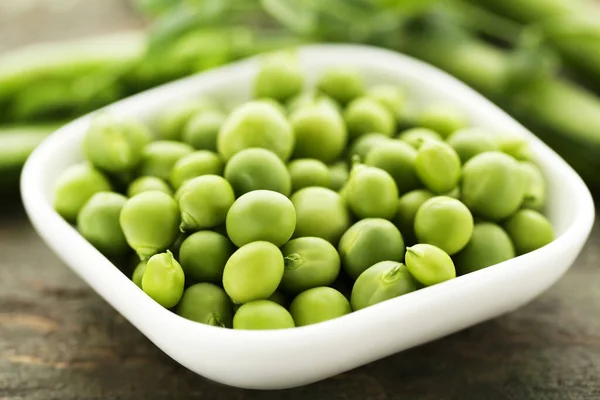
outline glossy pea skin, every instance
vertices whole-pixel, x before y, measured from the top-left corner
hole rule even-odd
[[[455,150],[463,164],[473,157],[481,153],[499,150],[499,144],[497,138],[492,133],[480,128],[467,128],[456,131],[447,138],[447,143]]]
[[[227,261],[234,251],[234,247],[228,238],[216,232],[210,231],[200,231],[192,234],[184,239],[179,250],[179,261],[186,275],[197,281],[202,282],[220,283],[222,281],[223,271]]]
[[[471,239],[465,248],[453,257],[457,272],[462,275],[472,272],[506,261],[515,257],[515,250],[511,240],[506,231],[496,224],[487,222],[475,223]]]
[[[226,263],[223,274],[223,287],[233,302],[240,304],[256,300],[266,299],[274,293],[281,281],[284,271],[284,258],[278,247],[271,243],[262,241],[257,241],[245,245],[236,250]]]
[[[518,256],[538,249],[550,243],[554,240],[554,230],[550,222],[545,216],[538,212],[533,210],[524,209],[517,212],[503,224],[514,245]]]
[[[107,256],[121,256],[127,253],[129,249],[127,242],[120,226],[119,219],[120,212],[127,201],[126,197],[120,194],[112,192],[99,192],[92,196],[88,202],[83,207],[77,217],[77,229],[81,234],[88,241],[102,253]]]
[[[187,181],[177,193],[177,200],[179,208],[181,212],[181,230],[185,231],[206,229],[215,227],[225,222],[227,214],[235,199],[235,194],[230,184],[222,177],[215,175],[204,175]]]
[[[351,223],[351,216],[343,200],[339,194],[327,188],[313,187],[308,187],[301,190],[292,195],[291,200],[296,212],[296,226],[293,235],[294,238],[303,237],[319,237],[324,239],[336,246],[343,233],[347,230]]]
[[[205,150],[198,150],[183,157],[176,162],[171,171],[170,178],[171,185],[177,190],[186,181],[192,178],[204,175],[223,175],[224,164],[221,158],[215,153]]]
[[[166,182],[159,178],[152,176],[142,176],[137,178],[129,184],[127,191],[127,196],[132,197],[143,192],[148,191],[155,190],[160,191],[171,196],[174,194],[170,186]]]
[[[404,254],[404,241],[402,235],[392,223],[383,219],[372,218],[370,219],[364,219],[355,223],[344,233],[339,243],[338,250],[342,262],[342,266],[348,275],[353,279],[357,279],[361,273],[371,266],[381,261],[402,261]]]
[[[190,320],[213,326],[232,328],[233,324],[233,309],[231,301],[223,289],[216,285],[209,283],[198,283],[189,287],[185,290],[177,308],[178,315]]]
[[[226,166],[224,174],[225,179],[231,184],[237,197],[254,190],[269,190],[281,193],[287,196],[291,193],[292,184],[290,175],[286,166],[282,160],[273,152],[262,148],[248,148],[236,153],[229,161]]]
[[[461,187],[461,199],[475,214],[491,220],[501,220],[508,217],[518,210],[522,203],[525,195],[525,178],[522,173],[518,162],[512,157],[500,152],[486,152],[475,156],[466,163],[463,168]]]
[[[142,286],[142,280],[146,269],[147,261],[140,261],[136,266],[132,274],[132,280],[141,290]]]
[[[365,87],[361,73],[356,69],[338,66],[340,67],[332,67],[323,72],[317,84],[317,89],[321,92],[332,98],[342,104],[346,104],[365,93]]]
[[[277,192],[265,190],[257,190],[245,194],[237,199],[228,212],[226,219],[227,234],[233,243],[239,247],[254,241],[265,241],[280,246],[287,242],[291,237],[296,226],[296,212],[292,203],[288,198]]]
[[[400,140],[410,145],[414,148],[418,150],[426,141],[435,141],[442,142],[443,138],[436,132],[428,128],[416,127],[403,131],[396,137]]]
[[[405,193],[420,186],[416,171],[417,151],[407,144],[401,141],[393,140],[389,140],[383,145],[374,147],[367,153],[364,164],[381,169],[389,173],[394,180],[399,193]]]
[[[397,211],[394,220],[395,223],[404,237],[415,241],[414,222],[418,209],[428,200],[436,196],[428,190],[416,189],[403,195],[398,199],[397,206]]]
[[[168,195],[159,191],[147,191],[130,198],[123,207],[120,214],[120,225],[129,245],[135,250],[142,260],[147,259],[153,255],[167,249],[176,239],[179,233],[180,215],[179,209],[175,201]]]
[[[241,330],[271,330],[293,328],[295,327],[293,318],[285,308],[275,302],[267,300],[257,300],[245,304],[240,307],[235,314],[233,320],[233,328]]]
[[[412,292],[416,290],[416,283],[406,266],[401,263],[390,261],[383,261],[375,264],[364,271],[357,279],[352,289],[351,300],[352,309],[356,311],[390,299]]]
[[[456,131],[466,127],[468,123],[466,116],[460,111],[449,105],[434,104],[424,109],[417,115],[416,122],[418,126],[430,129],[438,133],[444,138],[446,138]]]
[[[321,161],[313,159],[298,159],[288,163],[288,169],[292,184],[292,192],[295,192],[303,188],[313,186],[328,187],[330,183],[330,175],[329,168]]]
[[[344,119],[346,122],[350,139],[353,140],[365,134],[372,133],[380,133],[390,137],[394,134],[396,126],[396,122],[393,116],[386,107],[382,106],[379,102],[371,98],[365,97],[361,97],[352,101],[347,107],[344,113]]]
[[[324,239],[315,237],[304,237],[291,240],[283,246],[282,251],[284,258],[284,264],[285,268],[282,280],[280,285],[281,289],[287,293],[296,294],[308,289],[320,286],[327,286],[332,284],[336,279],[340,271],[340,258],[335,247],[330,243]]]
[[[142,290],[158,303],[166,308],[171,308],[178,304],[184,292],[185,277],[182,268],[170,252],[153,255],[148,261],[142,279]]]
[[[346,196],[347,203],[353,214],[360,218],[379,218],[390,219],[395,215],[397,206],[398,192],[395,181],[389,173],[381,169],[363,165],[355,165],[352,170],[346,187],[347,191]]]
[[[406,100],[406,96],[403,90],[397,86],[381,84],[372,87],[367,91],[366,96],[375,100],[388,109],[391,114],[398,120],[401,120],[404,116]]]
[[[519,164],[521,171],[525,178],[525,192],[522,207],[532,209],[539,211],[544,208],[546,201],[546,183],[543,175],[538,166],[531,162],[520,162]]]
[[[431,141],[422,145],[418,151],[415,162],[415,169],[418,177],[428,189],[435,193],[440,194],[445,193],[456,187],[459,182],[461,174],[461,162],[459,157],[452,147],[443,142]]]
[[[348,152],[348,157],[349,161],[356,160],[363,163],[367,155],[373,148],[390,143],[390,138],[384,134],[376,133],[369,133],[358,137],[355,141],[353,141]]]
[[[215,103],[207,99],[199,98],[201,99],[193,99],[175,103],[167,108],[159,117],[156,123],[159,139],[173,141],[181,140],[184,129],[190,120],[195,116],[209,110],[215,110],[218,108]]]
[[[470,211],[462,202],[456,199],[445,196],[439,196],[429,199],[420,206],[415,216],[414,227],[416,236],[419,242],[433,245],[438,247],[450,255],[452,255],[463,249],[467,244],[471,238],[473,231],[474,221]]]
[[[309,325],[318,323],[337,318],[352,312],[351,306],[345,296],[333,288],[321,286],[309,289],[297,295],[290,304],[290,311],[296,327]]]
[[[296,53],[283,51],[264,55],[261,60],[259,72],[254,80],[254,97],[259,98],[271,98],[280,101],[285,101],[301,92],[304,84],[304,79]]]
[[[418,244],[407,249],[405,259],[406,266],[411,274],[417,281],[426,286],[430,286],[452,279],[456,277],[456,269],[450,256],[440,248],[429,244]]]
[[[349,176],[349,168],[347,163],[343,161],[339,161],[334,164],[329,165],[329,174],[330,178],[328,188],[334,191],[340,190],[345,184]]]
[[[105,176],[99,171],[87,163],[83,163],[70,166],[61,174],[56,183],[54,189],[54,198],[53,202],[54,208],[63,218],[70,222],[75,222],[81,209],[93,195],[99,192],[106,192],[112,190],[111,184]]]
[[[160,140],[151,143],[145,147],[142,158],[141,164],[139,170],[139,175],[146,176],[154,176],[166,181],[170,180],[171,171],[174,165],[183,157],[194,152],[194,148],[187,144],[175,141]]]
[[[531,150],[530,150],[528,142],[524,139],[518,136],[511,134],[502,134],[497,137],[499,148],[500,151],[520,161],[530,161],[532,158]]]
[[[107,114],[102,114],[92,119],[90,126],[84,135],[83,144],[83,151],[85,156],[93,165],[101,170],[113,173],[126,173],[136,168],[141,161],[144,148],[151,140],[151,133],[145,125],[133,119],[118,117]]]
[[[226,161],[243,149],[256,147],[264,148],[273,152],[284,161],[288,160],[293,151],[295,141],[292,127],[283,113],[273,106],[265,102],[259,101],[250,101],[234,109],[222,125],[217,138],[217,150]]]
[[[226,118],[226,114],[221,111],[211,109],[199,113],[193,116],[184,127],[182,137],[182,141],[192,146],[196,149],[217,152],[217,137],[220,129]]]

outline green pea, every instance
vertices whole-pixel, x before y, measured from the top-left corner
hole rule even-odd
[[[457,153],[462,163],[466,163],[470,159],[478,154],[490,151],[495,151],[499,150],[499,144],[496,136],[491,133],[479,128],[467,128],[456,131],[448,137],[447,142]]]
[[[543,215],[537,211],[524,209],[517,212],[506,221],[504,225],[507,232],[514,244],[517,254],[520,255],[536,250],[550,243],[554,240],[554,230],[549,220]]]
[[[241,196],[246,193],[256,190],[269,190],[278,192],[287,196],[290,194],[292,185],[291,178],[287,168],[283,161],[274,153],[268,150],[261,148],[249,148],[240,151],[233,156],[227,164],[224,175],[225,179],[231,184],[237,197]]]
[[[417,156],[417,151],[405,142],[387,139],[389,140],[383,145],[374,147],[368,153],[364,161],[366,165],[376,167],[385,171],[393,178],[397,187],[399,193],[405,193],[420,186],[415,167]]]
[[[406,96],[403,90],[397,86],[389,85],[375,85],[367,91],[367,96],[374,99],[389,110],[389,111],[397,120],[401,120],[405,114]]]
[[[345,296],[333,288],[327,287],[317,287],[306,290],[295,297],[290,306],[290,312],[296,326],[304,326],[318,323],[337,318],[352,312],[351,306]]]
[[[210,231],[200,231],[192,234],[183,241],[179,250],[179,261],[186,275],[199,282],[209,282],[218,283],[222,281],[223,271],[227,261],[234,251],[234,247],[228,238],[218,233]]]
[[[75,222],[80,211],[90,198],[95,194],[99,192],[112,191],[111,185],[107,178],[100,172],[87,163],[83,163],[70,166],[64,170],[55,184],[53,201],[56,212],[69,222]]]
[[[106,256],[121,256],[127,253],[129,249],[127,242],[120,226],[119,219],[120,212],[127,201],[126,197],[117,193],[111,192],[100,192],[93,195],[80,211],[77,218],[77,228],[84,238]]]
[[[142,280],[146,269],[147,261],[139,261],[139,262],[136,266],[132,274],[132,280],[141,290],[142,288]]]
[[[290,241],[283,246],[282,250],[284,257],[284,264],[285,268],[282,280],[280,286],[285,292],[295,294],[314,287],[331,285],[336,279],[340,270],[340,258],[335,247],[330,243],[322,238],[312,237],[302,237]]]
[[[300,190],[291,196],[291,201],[296,211],[296,225],[293,237],[319,237],[324,239],[336,246],[340,238],[350,225],[351,221],[349,212],[343,200],[339,194],[329,189],[317,187],[309,187]]]
[[[185,156],[194,152],[194,148],[187,144],[181,142],[161,140],[153,142],[146,146],[143,153],[143,158],[140,166],[139,175],[146,176],[155,176],[167,182],[170,177],[171,171],[176,163]]]
[[[497,141],[499,146],[499,150],[512,157],[520,161],[530,161],[532,158],[531,150],[530,150],[528,142],[524,139],[518,136],[511,134],[502,134],[497,137]]]
[[[347,185],[347,190],[346,199],[351,210],[358,218],[378,218],[391,219],[396,212],[398,193],[395,181],[390,174],[383,170],[378,168],[362,165],[355,165],[352,170]]]
[[[442,142],[443,138],[436,132],[432,130],[427,128],[418,127],[406,130],[400,133],[397,138],[402,141],[407,143],[417,150],[427,141],[435,141]]]
[[[239,247],[254,241],[268,241],[280,247],[290,239],[296,226],[296,214],[293,203],[282,194],[273,191],[263,190],[257,190],[245,194],[237,199],[228,212],[226,220],[227,233],[234,244]]]
[[[349,160],[352,160],[358,158],[359,161],[363,162],[368,154],[373,148],[389,144],[390,142],[390,138],[384,134],[376,133],[370,133],[363,135],[359,136],[356,140],[354,140],[349,150],[348,155]]]
[[[181,267],[170,252],[153,255],[148,261],[142,279],[142,290],[158,303],[166,308],[171,308],[178,304],[183,294],[185,281],[184,273]]]
[[[501,220],[510,216],[522,205],[525,194],[525,176],[521,172],[519,164],[514,158],[499,152],[486,152],[478,155],[469,160],[463,167],[461,190],[461,199],[475,214],[491,220]]]
[[[416,236],[419,242],[434,245],[440,248],[450,255],[455,254],[466,246],[472,236],[474,221],[470,211],[461,201],[445,196],[439,196],[429,199],[420,206],[415,216],[414,227]]]
[[[419,126],[430,129],[440,134],[444,138],[446,138],[456,131],[460,129],[464,128],[468,125],[468,121],[466,117],[463,113],[451,106],[447,105],[442,105],[436,104],[421,110],[417,116],[416,122]]]
[[[204,175],[223,175],[224,164],[221,158],[215,153],[205,150],[198,150],[183,157],[176,162],[171,171],[170,178],[171,185],[177,190],[186,181],[192,178]]]
[[[404,254],[404,241],[402,235],[392,223],[383,219],[371,218],[359,221],[350,227],[343,235],[340,241],[338,248],[343,267],[346,272],[351,278],[356,279],[369,267],[381,261],[402,261]]]
[[[233,324],[233,309],[231,301],[223,289],[211,283],[198,283],[187,288],[184,292],[177,309],[177,313],[184,318],[194,321],[213,326],[232,328]]]
[[[458,274],[463,275],[472,272],[506,261],[515,257],[515,251],[513,243],[507,233],[499,226],[493,223],[482,222],[475,224],[471,239],[465,248],[454,256],[454,261]]]
[[[390,261],[382,261],[370,267],[360,274],[352,289],[351,300],[352,309],[356,311],[390,299],[412,292],[416,290],[416,283],[406,266],[401,263]]]
[[[288,163],[288,169],[292,183],[292,192],[295,192],[303,188],[313,186],[328,187],[330,183],[330,174],[329,169],[323,162],[313,159],[298,159]]]
[[[223,287],[231,299],[236,303],[246,303],[255,300],[266,299],[274,293],[281,281],[284,271],[284,261],[282,253],[277,246],[271,243],[262,241],[256,241],[240,247],[228,260],[223,271]]]
[[[120,214],[120,225],[129,245],[135,250],[142,260],[147,259],[153,255],[167,249],[175,240],[179,233],[180,215],[178,206],[170,196],[162,192],[156,191],[147,191],[130,198],[123,207]]]
[[[519,164],[521,171],[525,177],[525,192],[522,207],[536,210],[540,210],[544,208],[546,201],[546,183],[543,175],[538,166],[530,162],[520,162]]]
[[[348,178],[349,174],[349,168],[347,163],[343,161],[339,161],[329,166],[329,174],[330,178],[329,183],[329,189],[336,191],[340,190],[345,184]]]
[[[285,308],[274,302],[267,300],[258,300],[242,305],[235,314],[233,321],[233,328],[244,330],[271,330],[291,328],[295,327],[293,318]]]
[[[452,147],[442,142],[430,141],[422,145],[418,151],[415,163],[416,172],[419,178],[428,189],[435,193],[440,194],[447,192],[453,189],[459,182],[461,174],[461,162],[459,157]]]
[[[266,55],[261,58],[260,69],[254,81],[254,96],[258,98],[266,97],[280,101],[284,101],[296,95],[302,91],[304,79],[296,53],[283,51]]]
[[[90,126],[86,132],[83,141],[83,151],[86,157],[93,165],[101,170],[113,173],[122,173],[132,171],[141,161],[144,148],[151,140],[150,130],[144,125],[136,120],[105,114],[101,114],[92,119]]]
[[[317,84],[318,90],[342,104],[346,104],[363,94],[365,90],[363,79],[361,73],[356,69],[341,66],[328,68],[322,75]]]
[[[417,281],[426,286],[430,286],[452,279],[456,277],[456,269],[450,256],[441,249],[433,245],[427,244],[418,244],[406,249],[405,261],[408,269],[411,274]]]
[[[435,196],[434,194],[426,190],[418,189],[409,192],[403,195],[398,199],[396,216],[395,216],[394,221],[396,225],[405,238],[409,238],[413,240],[416,238],[414,230],[414,222],[418,209],[428,200]]]
[[[207,99],[194,99],[176,103],[166,109],[160,116],[157,122],[158,135],[161,140],[180,140],[185,127],[192,117],[208,110],[214,110],[218,108],[213,102]]]
[[[166,182],[159,178],[152,176],[142,176],[137,178],[129,184],[127,191],[127,196],[132,197],[136,195],[146,191],[157,190],[172,196],[173,192],[170,186]]]
[[[380,133],[390,137],[394,134],[396,126],[396,121],[388,109],[383,106],[377,101],[371,98],[365,97],[359,97],[351,102],[347,107],[345,111],[344,116],[348,130],[350,139],[355,139],[362,135],[370,133]]]
[[[295,96],[286,102],[286,109],[288,114],[291,115],[297,110],[301,108],[313,106],[318,104],[321,105],[328,105],[341,112],[341,105],[331,98],[323,94],[319,93],[308,92],[304,92]]]
[[[208,150],[213,152],[217,152],[217,137],[220,129],[226,118],[226,114],[218,110],[206,110],[193,116],[185,126],[182,135],[182,141],[200,150]]]
[[[235,199],[235,194],[230,184],[222,177],[215,175],[204,175],[187,181],[177,193],[177,199],[181,215],[181,231],[198,230],[215,227],[225,222],[227,214]]]
[[[220,129],[217,140],[217,148],[220,154],[227,160],[240,151],[247,148],[258,147],[273,151],[279,157],[285,161],[289,158],[294,147],[294,135],[292,127],[283,114],[273,106],[261,101],[250,101],[236,108],[227,118]]]

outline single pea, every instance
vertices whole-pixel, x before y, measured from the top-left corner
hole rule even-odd
[[[463,275],[472,272],[506,261],[515,257],[515,251],[513,243],[507,233],[499,226],[493,223],[482,222],[475,224],[471,239],[465,248],[454,256],[454,261],[458,274]]]
[[[151,143],[144,148],[143,157],[140,167],[139,174],[143,176],[155,176],[165,181],[169,180],[172,168],[183,157],[194,152],[194,148],[187,144],[174,141],[159,140]]]
[[[173,192],[170,186],[166,182],[159,178],[152,176],[141,176],[132,181],[129,186],[127,190],[127,196],[132,197],[136,195],[146,191],[157,190],[172,196]]]
[[[530,161],[532,158],[531,150],[530,150],[528,142],[524,139],[520,137],[513,134],[501,134],[503,135],[498,135],[497,139],[499,147],[499,150],[503,152],[520,161]]]
[[[248,148],[241,151],[232,156],[226,166],[224,176],[232,186],[237,197],[254,190],[269,190],[281,193],[287,196],[290,194],[292,185],[291,178],[285,163],[273,152],[262,148]]]
[[[228,328],[232,328],[233,324],[233,309],[231,301],[223,289],[211,283],[198,283],[189,287],[185,290],[177,308],[178,315],[187,319],[209,325]]]
[[[381,261],[402,261],[405,247],[403,237],[396,227],[390,222],[383,219],[371,218],[359,221],[350,227],[343,235],[340,241],[338,248],[343,267],[346,272],[351,278],[355,279],[359,277],[361,273],[371,266]]]
[[[141,161],[144,148],[151,140],[151,133],[145,125],[133,119],[103,113],[92,119],[83,139],[83,151],[85,156],[93,165],[101,170],[111,173],[122,173],[129,172],[135,169]]]
[[[372,98],[388,109],[393,116],[398,120],[403,119],[405,111],[406,99],[406,95],[402,89],[393,85],[377,85],[370,88],[367,92],[366,96]]]
[[[153,255],[167,249],[176,239],[179,233],[180,215],[178,206],[170,196],[162,192],[156,191],[147,191],[130,198],[123,207],[120,214],[120,225],[129,245],[135,250],[142,260],[147,259]]]
[[[226,220],[227,233],[234,244],[239,247],[254,241],[267,241],[279,246],[285,244],[291,237],[296,226],[296,214],[293,203],[285,196],[277,192],[265,190],[257,190],[245,194],[237,199],[229,211]]]
[[[202,99],[193,99],[175,103],[167,108],[159,117],[156,124],[157,125],[158,137],[162,140],[181,140],[184,129],[192,117],[208,110],[214,110],[218,109],[217,105],[210,100],[201,98]]]
[[[286,102],[286,106],[287,114],[291,115],[298,109],[324,103],[334,108],[339,112],[341,112],[341,105],[331,98],[323,94],[319,93],[308,92],[304,92],[295,96]]]
[[[112,192],[100,192],[93,195],[80,211],[77,218],[77,228],[81,235],[102,253],[108,257],[115,256],[121,256],[127,253],[129,249],[127,242],[120,226],[119,219],[120,212],[127,201],[126,197],[120,194]]]
[[[81,209],[93,195],[99,192],[112,191],[111,185],[107,178],[99,171],[87,163],[83,163],[70,166],[64,170],[55,184],[53,205],[56,212],[69,222],[75,222]]]
[[[297,56],[294,52],[286,51],[280,51],[263,56],[260,63],[260,68],[254,82],[254,97],[259,98],[272,98],[279,101],[284,101],[296,95],[302,91],[304,79]]]
[[[339,161],[329,166],[329,174],[330,178],[329,185],[329,189],[336,191],[340,190],[345,184],[348,178],[349,174],[349,168],[347,163],[343,161]]]
[[[303,237],[319,237],[324,239],[336,246],[340,238],[350,225],[351,219],[349,212],[343,200],[339,194],[329,189],[318,187],[309,187],[300,190],[291,196],[291,201],[296,211],[296,226],[293,235],[294,238]]]
[[[227,261],[234,251],[234,247],[228,238],[218,233],[210,231],[200,231],[192,234],[185,239],[181,245],[178,259],[186,275],[199,282],[209,282],[218,283],[222,281],[223,271]]]
[[[342,104],[346,104],[358,97],[364,94],[365,90],[363,79],[361,73],[356,69],[341,66],[328,68],[317,82],[317,87],[319,91],[327,95]]]
[[[457,131],[450,135],[447,140],[447,143],[455,150],[463,164],[476,155],[486,152],[499,150],[499,144],[497,138],[492,133],[480,128],[465,128]]]
[[[417,151],[405,142],[394,140],[389,140],[383,145],[374,147],[368,153],[365,159],[365,164],[374,167],[384,170],[394,179],[399,193],[405,193],[420,186],[415,167],[417,158]]]
[[[282,280],[280,286],[286,293],[296,294],[308,289],[320,286],[329,286],[335,281],[340,271],[340,258],[335,247],[330,243],[324,239],[315,237],[302,237],[290,241],[283,246],[282,250],[284,257],[284,264],[285,268]]]
[[[540,210],[544,208],[546,200],[546,183],[543,175],[539,167],[531,162],[520,162],[519,164],[521,171],[525,177],[525,192],[522,207],[536,210]]]
[[[351,300],[352,309],[356,311],[390,299],[412,292],[416,290],[416,283],[406,266],[401,263],[390,261],[383,261],[375,264],[364,271],[357,279],[352,289]]]
[[[213,152],[217,152],[217,137],[220,129],[226,118],[226,114],[221,111],[220,110],[209,110],[203,111],[193,116],[185,126],[182,135],[182,141],[200,150],[208,150]]]
[[[465,115],[460,111],[449,105],[441,105],[437,104],[426,108],[419,112],[416,118],[416,122],[419,126],[430,129],[438,133],[444,138],[446,138],[456,131],[460,129],[464,128],[468,125],[468,121]]]
[[[403,195],[398,199],[397,206],[397,211],[394,220],[395,223],[404,237],[408,238],[412,241],[416,239],[414,228],[414,222],[418,209],[428,200],[435,196],[434,194],[429,191],[421,189],[417,189],[409,192]]]
[[[337,318],[352,312],[351,306],[345,296],[333,288],[322,286],[309,289],[297,295],[290,305],[290,311],[296,327],[314,324]]]
[[[380,133],[389,137],[394,134],[396,127],[396,122],[393,116],[388,109],[372,98],[364,97],[359,97],[351,102],[347,107],[344,114],[344,118],[347,126],[350,139],[355,139],[362,135],[370,133]]]
[[[405,258],[406,265],[410,273],[417,281],[426,286],[430,286],[452,279],[456,277],[456,269],[450,256],[441,249],[433,245],[427,244],[419,244],[407,248]]]
[[[298,107],[290,114],[290,122],[294,132],[295,138],[295,147],[293,153],[293,158],[314,158],[324,162],[330,162],[338,158],[342,153],[347,143],[348,136],[345,124],[342,116],[337,107],[331,105],[331,102],[326,100],[317,100],[313,103],[302,107]]]
[[[139,262],[136,266],[132,274],[132,280],[141,290],[142,288],[142,280],[146,269],[147,261],[139,261]]]
[[[273,106],[261,101],[250,101],[234,109],[224,122],[219,132],[217,140],[217,150],[228,161],[233,155],[246,148],[258,147],[273,151],[279,157],[285,161],[289,158],[294,147],[294,135],[292,127],[283,114]]]
[[[177,195],[177,199],[181,215],[181,231],[200,230],[215,227],[223,223],[226,219],[227,214],[235,199],[235,194],[230,184],[222,177],[215,175],[205,175],[191,179],[185,183],[181,188]]]
[[[255,300],[266,299],[274,293],[281,281],[284,271],[284,261],[282,253],[277,246],[271,243],[262,241],[256,241],[240,247],[228,260],[223,271],[223,287],[231,299],[236,303],[246,303]]]
[[[233,320],[233,328],[241,330],[271,330],[291,328],[295,327],[293,318],[285,308],[275,302],[267,300],[257,300],[245,304],[240,307],[235,314]]]
[[[359,218],[378,218],[391,219],[396,212],[398,194],[398,190],[395,181],[389,173],[381,169],[369,166],[359,164],[354,166],[351,172],[347,185],[347,192],[346,197],[350,210]]]
[[[267,300],[274,302],[280,305],[285,308],[287,308],[289,304],[289,302],[287,298],[280,291],[276,290],[272,295],[267,298]]]
[[[397,138],[402,141],[409,144],[414,148],[418,150],[425,142],[430,141],[435,141],[442,142],[443,138],[436,132],[432,130],[427,128],[418,127],[416,128],[411,128],[400,133]]]
[[[415,163],[415,169],[419,178],[428,189],[435,193],[441,194],[449,191],[456,187],[459,182],[461,174],[461,162],[459,157],[452,147],[445,143],[434,141],[430,141],[422,145],[418,151]]]
[[[313,159],[298,159],[288,163],[288,169],[292,183],[292,192],[295,192],[303,188],[313,186],[328,187],[330,183],[330,175],[329,168],[321,161]]]
[[[455,254],[466,246],[471,238],[473,231],[474,221],[470,211],[462,202],[456,199],[445,196],[439,196],[429,199],[420,206],[415,216],[414,227],[416,236],[419,242],[434,245],[440,248],[450,255]]]
[[[368,154],[373,148],[388,144],[390,143],[390,138],[384,134],[376,133],[369,133],[364,135],[359,136],[356,140],[353,141],[348,152],[348,158],[350,161],[358,159],[358,161],[363,162]]]
[[[170,181],[172,185],[176,190],[186,181],[193,178],[204,175],[223,175],[224,164],[221,158],[217,154],[207,150],[198,150],[183,157],[176,162],[171,171],[170,177]]]
[[[554,240],[554,230],[551,223],[545,216],[538,212],[533,210],[524,209],[517,212],[506,221],[504,225],[507,232],[514,244],[517,254],[520,255],[536,250],[550,243]]]
[[[462,201],[477,215],[492,220],[501,220],[510,216],[522,205],[525,194],[525,177],[522,173],[518,162],[512,157],[500,152],[486,152],[478,155],[469,160],[463,167],[461,190]]]
[[[185,281],[184,273],[181,267],[170,252],[153,255],[148,261],[142,279],[142,288],[144,292],[161,305],[166,308],[171,308],[178,304],[183,294]]]

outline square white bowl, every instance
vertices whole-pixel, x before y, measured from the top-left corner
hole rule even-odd
[[[509,312],[525,304],[546,290],[564,274],[578,255],[590,232],[594,217],[593,199],[582,180],[559,156],[504,112],[474,91],[447,74],[420,61],[387,50],[355,45],[316,45],[300,48],[301,63],[311,83],[328,66],[343,65],[360,68],[369,84],[385,82],[402,85],[416,101],[450,103],[464,111],[475,125],[516,134],[527,140],[548,181],[548,203],[546,211],[557,232],[556,240],[544,248],[474,273],[402,296],[324,323],[294,329],[273,331],[238,331],[212,327],[184,319],[155,303],[55,212],[52,206],[52,188],[61,172],[70,165],[82,160],[81,141],[91,117],[86,116],[60,129],[35,150],[24,168],[21,187],[25,208],[36,230],[58,256],[119,312],[161,349],[180,364],[211,380],[242,388],[273,389],[294,387],[318,381]],[[258,68],[257,59],[253,58],[195,76],[142,93],[107,107],[112,112],[148,119],[167,105],[193,96],[206,95],[234,104],[250,98],[252,79]]]

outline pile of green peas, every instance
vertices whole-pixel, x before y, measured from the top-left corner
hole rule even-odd
[[[129,275],[135,284],[156,302],[186,318],[205,324],[236,329],[282,329],[318,323],[503,262],[546,245],[554,239],[553,227],[543,213],[546,200],[546,183],[524,140],[469,125],[467,116],[446,104],[412,108],[404,89],[387,83],[367,86],[359,70],[340,66],[323,71],[313,88],[307,85],[295,53],[285,52],[264,55],[254,83],[252,100],[227,108],[207,98],[187,100],[165,109],[150,123],[104,112],[94,116],[82,142],[86,161],[68,168],[55,184],[54,209],[77,228],[82,236]]]

